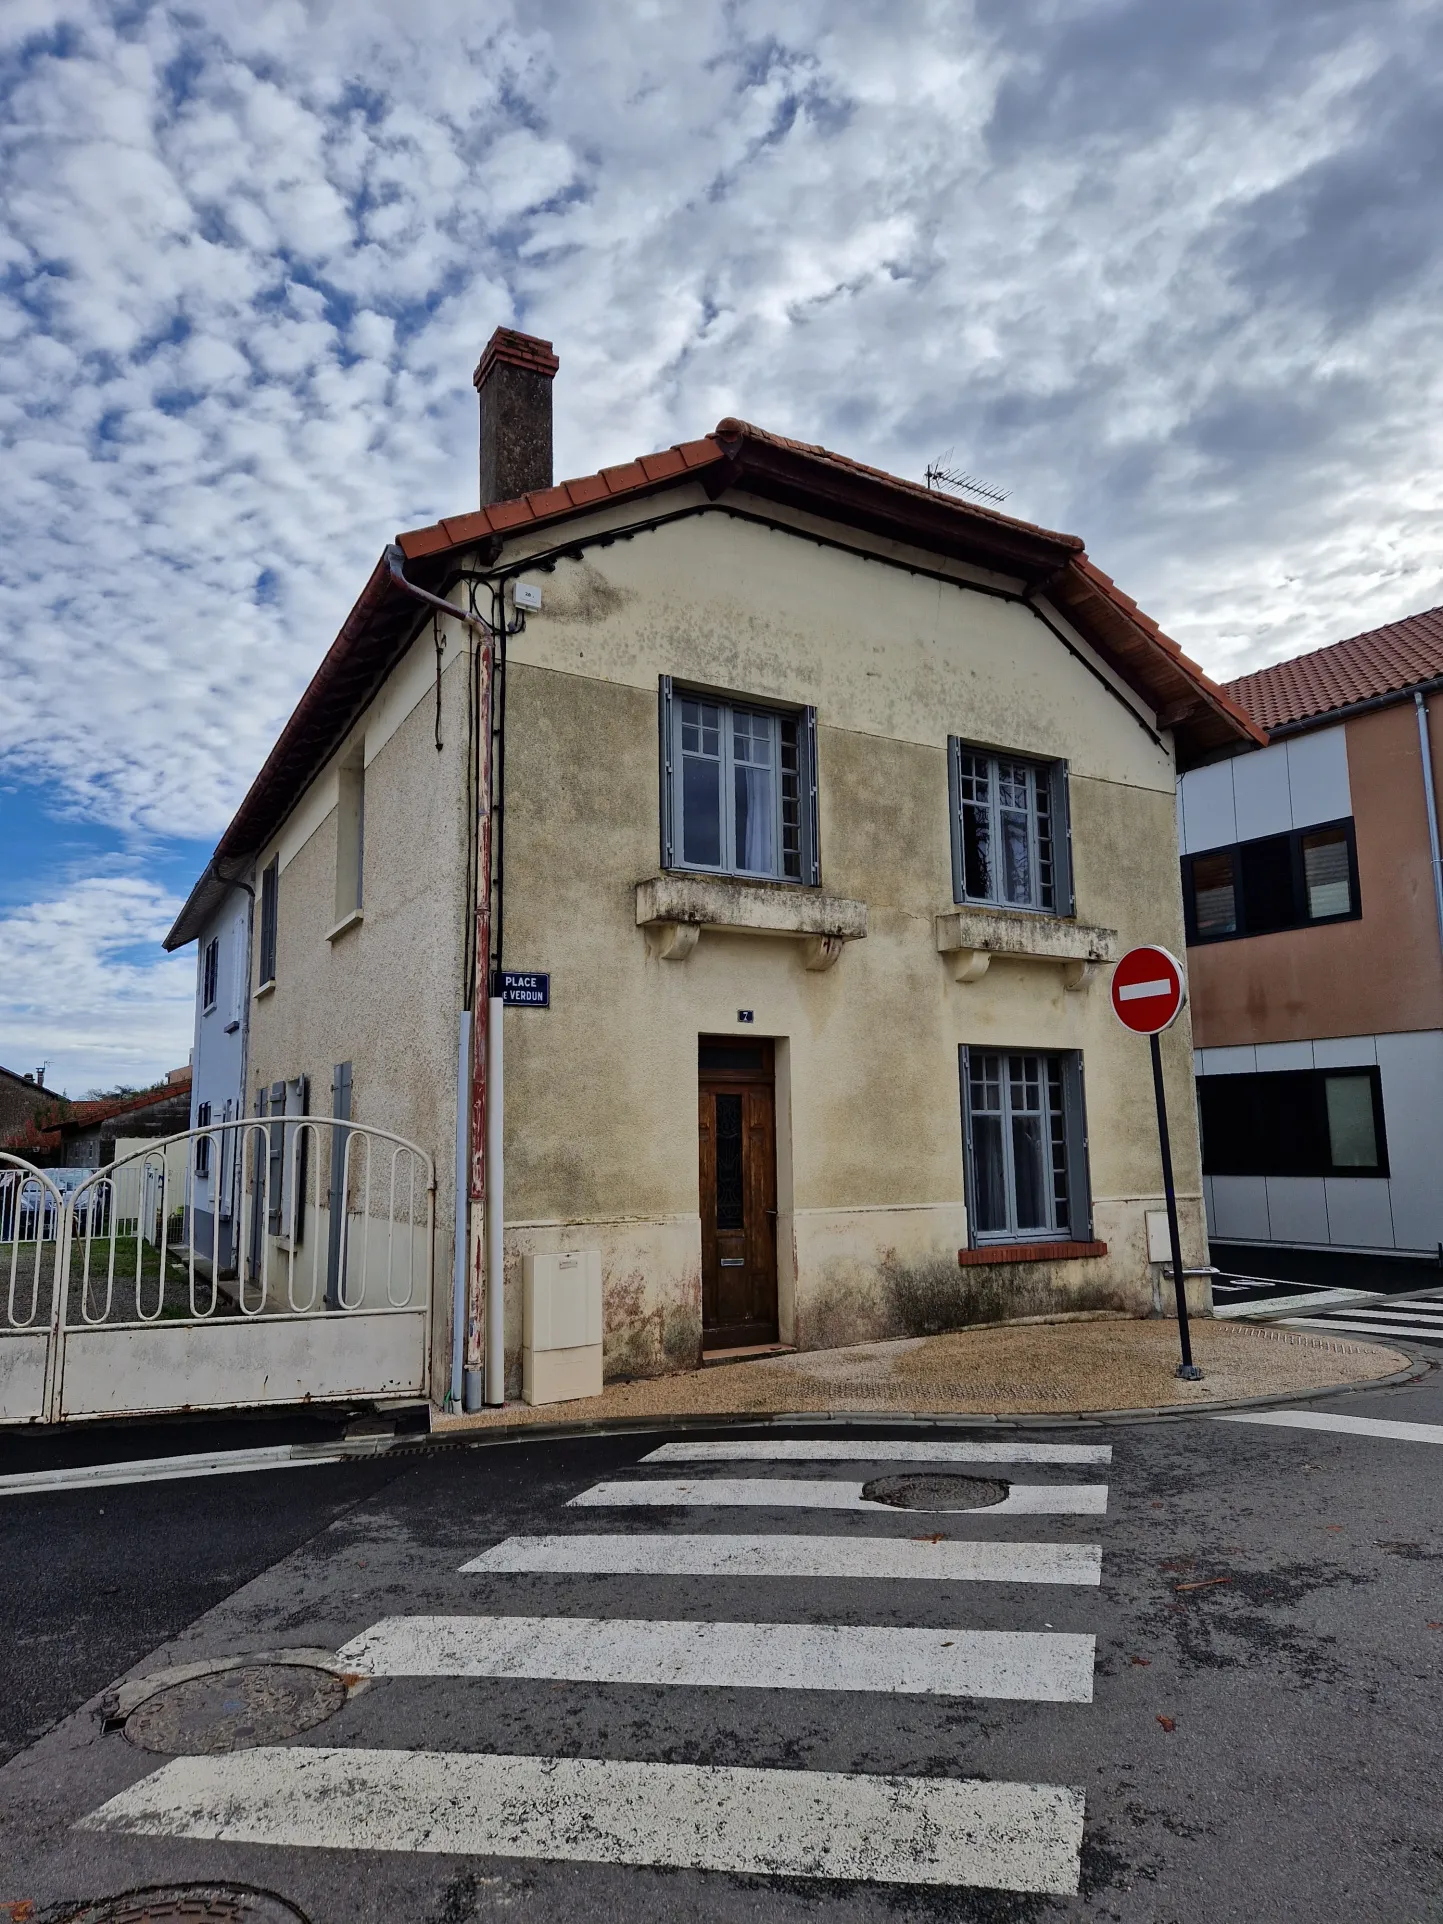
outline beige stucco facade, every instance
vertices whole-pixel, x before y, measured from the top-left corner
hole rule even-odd
[[[738,1032],[738,1009],[754,1012],[748,1034],[775,1039],[781,1336],[806,1347],[901,1333],[947,1316],[967,1231],[958,1045],[1082,1051],[1094,1233],[1107,1255],[998,1269],[1010,1289],[1044,1277],[1060,1291],[1147,1308],[1152,1293],[1143,1214],[1162,1203],[1147,1046],[1115,1022],[1104,969],[1081,983],[1059,960],[1001,956],[968,981],[938,949],[937,918],[952,909],[947,738],[1068,762],[1076,923],[1116,937],[1110,953],[1144,940],[1183,952],[1171,744],[1141,702],[1054,612],[1064,642],[1027,605],[986,592],[1020,585],[851,533],[842,540],[797,512],[708,506],[699,490],[667,499],[695,515],[597,546],[607,513],[567,528],[580,553],[534,571],[543,604],[510,643],[506,711],[505,966],[550,972],[551,1008],[506,1014],[507,1380],[519,1371],[521,1257],[532,1250],[601,1250],[609,1375],[694,1366],[701,1338],[697,1037]],[[437,1382],[449,1324],[457,1027],[462,1002],[467,852],[465,629],[451,623],[439,684],[429,624],[256,865],[281,855],[277,984],[253,1003],[249,1086],[307,1073],[320,1112],[334,1062],[353,1063],[353,1116],[418,1140],[437,1161]],[[660,873],[658,687],[660,676],[740,698],[816,708],[822,896],[865,906],[865,936],[849,931],[832,966],[810,967],[798,932],[709,927],[680,955],[638,920],[638,886]],[[336,897],[337,770],[359,739],[366,745],[363,919],[330,941]],[[1164,1039],[1186,1260],[1205,1261],[1187,1020]],[[810,892],[775,884],[790,905]]]

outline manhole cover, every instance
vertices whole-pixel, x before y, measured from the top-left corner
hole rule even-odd
[[[62,1924],[307,1924],[301,1912],[271,1892],[229,1886],[187,1885],[146,1888],[91,1903],[66,1913]]]
[[[143,1749],[174,1755],[216,1754],[276,1742],[310,1729],[335,1713],[346,1702],[347,1690],[340,1678],[320,1668],[293,1664],[258,1664],[205,1675],[166,1686],[138,1705],[125,1722],[125,1736]]]
[[[962,1511],[988,1507],[1003,1502],[1009,1494],[1009,1486],[1001,1481],[954,1474],[939,1473],[926,1475],[880,1477],[863,1485],[863,1498],[906,1509]]]

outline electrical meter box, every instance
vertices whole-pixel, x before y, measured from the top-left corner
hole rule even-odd
[[[597,1395],[602,1391],[602,1304],[600,1250],[526,1255],[523,1260],[523,1324],[522,1391],[526,1403],[541,1404]]]

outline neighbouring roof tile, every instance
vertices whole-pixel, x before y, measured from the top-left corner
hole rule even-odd
[[[1436,607],[1238,678],[1224,685],[1228,694],[1262,725],[1271,729],[1323,716],[1358,703],[1381,697],[1443,675],[1443,607]]]

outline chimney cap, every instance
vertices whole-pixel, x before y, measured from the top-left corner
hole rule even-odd
[[[551,342],[510,329],[498,327],[488,342],[473,376],[473,382],[478,391],[489,377],[495,365],[500,362],[553,379],[559,368],[559,360],[553,351]]]

